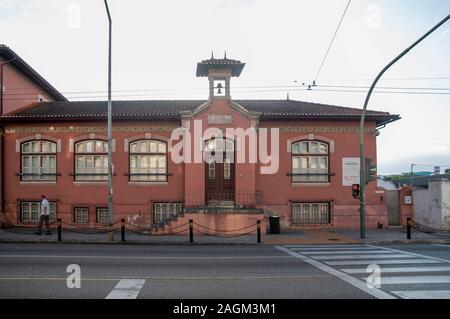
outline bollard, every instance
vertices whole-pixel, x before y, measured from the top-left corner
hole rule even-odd
[[[261,243],[261,222],[259,219],[257,222],[257,243]]]
[[[189,221],[189,233],[190,243],[193,243],[194,242],[193,235],[193,221],[191,218]]]
[[[58,242],[62,241],[62,225],[61,218],[58,218],[57,221],[58,224],[57,229],[57,238]]]
[[[407,239],[410,240],[411,238],[411,218],[407,218]]]
[[[124,242],[125,242],[125,219],[121,219],[121,241]]]

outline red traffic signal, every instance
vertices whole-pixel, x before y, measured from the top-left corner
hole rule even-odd
[[[359,198],[360,190],[360,185],[358,184],[352,184],[352,196],[357,199]]]

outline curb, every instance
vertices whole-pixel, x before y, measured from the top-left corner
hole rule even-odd
[[[245,243],[241,242],[227,243],[197,242],[189,243],[191,242],[153,242],[131,241],[127,241],[123,242],[119,241],[86,241],[68,240],[59,242],[57,241],[21,240],[1,240],[0,238],[0,243],[36,244],[55,244],[60,245],[69,244],[83,244],[92,245],[96,244],[101,245],[146,245],[163,246],[167,245],[176,246],[203,246],[201,245],[210,246],[214,245],[219,246],[244,246],[261,245],[265,245],[262,243]]]
[[[29,240],[6,240],[0,239],[0,243],[41,244],[57,244],[61,245],[68,244],[86,244],[91,245],[95,244],[104,245],[147,245],[162,246],[166,245],[177,246],[214,246],[212,245],[221,246],[249,246],[262,245],[266,246],[281,245],[287,245],[293,243],[279,243],[275,244],[267,243],[257,243],[250,242],[246,243],[242,242],[192,242],[194,243],[186,242],[154,242],[132,241],[127,241],[123,242],[119,241],[91,241],[69,240],[58,242],[59,241]],[[419,239],[417,240],[396,240],[374,241],[357,241],[362,244],[421,244],[419,243],[428,244],[437,243],[446,244],[450,244],[450,240],[430,239]],[[309,241],[308,245],[319,245],[324,244],[321,242],[313,243]],[[336,244],[346,245],[341,242]],[[302,243],[298,243],[300,246]]]

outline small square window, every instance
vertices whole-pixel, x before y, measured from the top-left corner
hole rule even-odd
[[[74,222],[77,223],[88,223],[89,221],[89,209],[87,208],[75,208],[74,213]]]

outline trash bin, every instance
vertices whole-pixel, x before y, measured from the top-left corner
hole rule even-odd
[[[280,234],[280,221],[279,216],[269,216],[270,234]]]

